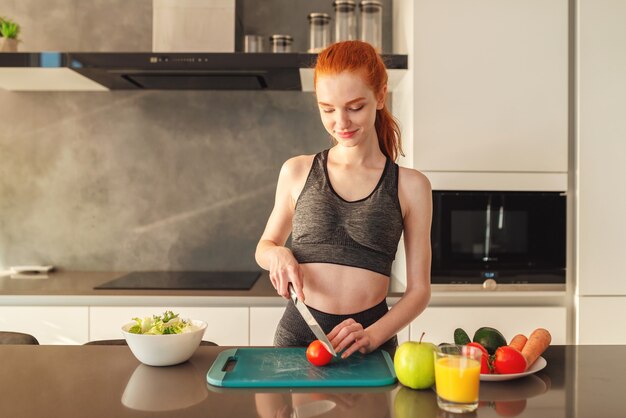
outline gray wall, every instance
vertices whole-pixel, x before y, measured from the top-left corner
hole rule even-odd
[[[319,120],[313,94],[297,92],[165,92],[161,91],[86,93],[21,93],[0,91],[0,269],[22,264],[51,264],[67,270],[148,270],[255,269],[253,251],[272,207],[277,175],[282,162],[293,155],[315,152],[331,144]],[[2,0],[1,14],[22,23],[21,51],[151,51],[152,0]],[[306,50],[308,35],[305,16],[310,11],[332,11],[332,1],[309,0],[264,2],[244,0],[243,30],[260,34],[293,33],[295,50]],[[386,17],[392,6],[386,1]],[[299,12],[288,11],[284,4]]]

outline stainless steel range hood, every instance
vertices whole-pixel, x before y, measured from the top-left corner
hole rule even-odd
[[[312,91],[312,71],[317,55],[302,53],[114,53],[107,52],[87,53],[67,53],[45,52],[41,53],[0,53],[0,88],[13,91],[79,91],[136,90],[141,89],[168,90],[291,90]],[[390,71],[390,90],[406,71],[408,59],[406,55],[382,55]]]

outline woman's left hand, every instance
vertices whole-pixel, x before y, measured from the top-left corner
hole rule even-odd
[[[372,341],[367,330],[363,328],[362,324],[358,323],[354,319],[350,318],[338,324],[327,336],[336,352],[340,352],[346,350],[342,353],[341,357],[345,359],[356,351],[359,351],[364,354],[373,351]]]

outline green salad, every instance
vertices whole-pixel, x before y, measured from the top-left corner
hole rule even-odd
[[[190,320],[181,319],[178,314],[173,313],[170,309],[161,316],[155,315],[151,317],[139,318],[132,318],[137,323],[128,329],[129,333],[155,335],[178,334],[195,330]]]

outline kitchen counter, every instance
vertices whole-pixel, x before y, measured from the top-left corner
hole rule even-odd
[[[6,346],[0,346],[0,357],[4,359],[0,377],[1,409],[4,416],[25,418],[46,416],[79,417],[139,417],[148,416],[205,417],[305,417],[360,417],[431,418],[453,416],[438,409],[434,392],[430,390],[415,391],[398,385],[375,388],[276,389],[220,389],[206,384],[205,375],[222,347],[200,347],[189,361],[177,366],[159,368],[141,365],[126,346]],[[548,366],[534,375],[513,381],[481,383],[479,409],[471,414],[454,416],[478,417],[595,418],[623,417],[624,413],[622,395],[626,382],[626,346],[551,346],[544,354]],[[320,414],[310,414],[318,407]]]
[[[25,305],[68,306],[142,306],[153,305],[157,300],[159,305],[196,306],[284,306],[285,300],[277,295],[269,280],[268,273],[264,271],[250,290],[156,290],[140,289],[126,290],[94,289],[94,287],[128,274],[128,272],[102,272],[52,271],[46,278],[12,279],[9,274],[0,275],[0,306],[21,306]],[[524,290],[524,286],[512,287],[504,287],[495,291],[483,290],[479,285],[432,285],[431,306],[462,303],[466,306],[483,306],[488,305],[505,306],[513,304],[522,304],[526,306],[562,306],[565,302],[566,294],[565,290],[551,290],[550,286],[543,290]],[[392,278],[387,299],[390,305],[394,304],[403,294],[405,286],[398,278]]]
[[[31,333],[43,344],[81,344],[87,341],[120,337],[119,325],[138,315],[152,315],[165,309],[173,309],[182,315],[209,322],[208,338],[222,345],[271,345],[276,326],[282,316],[287,301],[276,294],[270,282],[267,272],[262,273],[250,290],[159,290],[137,289],[95,289],[93,288],[123,276],[128,272],[94,272],[54,271],[45,278],[14,279],[7,275],[0,276],[0,329]],[[487,323],[507,334],[528,330],[541,326],[551,330],[554,344],[568,343],[566,331],[566,293],[557,291],[546,292],[528,291],[454,291],[433,285],[429,308],[399,333],[400,340],[417,339],[423,331],[436,341],[447,341],[455,328],[461,326],[475,328]],[[392,278],[386,302],[392,306],[402,297],[405,286],[399,280]],[[519,318],[514,327],[506,317]],[[456,319],[461,309],[464,320],[460,322]],[[14,321],[15,316],[22,319],[18,322]],[[215,321],[216,316],[223,320]]]

